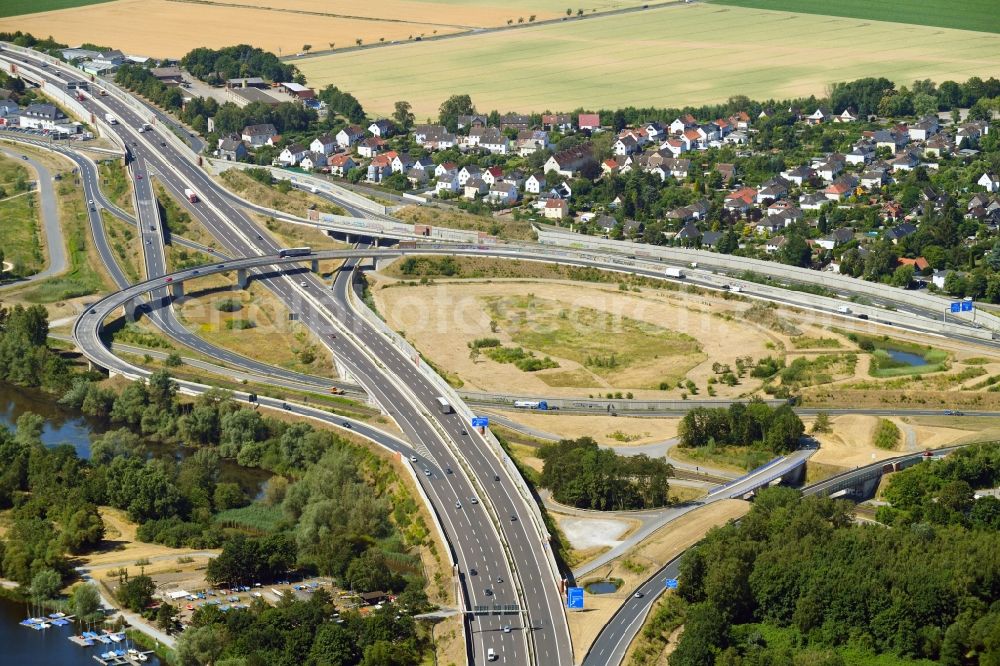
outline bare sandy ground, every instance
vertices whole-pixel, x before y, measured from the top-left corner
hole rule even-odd
[[[621,539],[630,529],[630,521],[611,519],[561,516],[556,519],[560,528],[574,549],[581,550],[603,547],[615,547],[621,543]]]
[[[713,527],[743,516],[749,509],[749,504],[740,500],[724,500],[695,510],[668,524],[643,543],[597,572],[586,580],[604,577],[620,578],[625,582],[615,593],[603,595],[585,595],[585,610],[570,612],[568,618],[575,654],[584,655],[601,629],[611,617],[624,600],[632,594],[638,585],[662,565],[701,539]],[[641,573],[636,573],[622,565],[627,561],[642,569]]]
[[[606,392],[608,388],[580,363],[550,354],[560,368],[532,373],[522,371],[512,364],[501,364],[482,356],[476,361],[470,360],[468,343],[476,338],[497,337],[504,345],[514,344],[503,329],[492,333],[484,299],[533,294],[549,301],[556,301],[570,313],[576,308],[588,308],[613,314],[612,325],[605,335],[614,336],[614,317],[626,317],[692,336],[701,344],[704,359],[685,375],[698,385],[704,396],[709,376],[715,376],[711,365],[716,361],[735,367],[735,359],[740,356],[762,357],[776,353],[765,345],[773,341],[757,328],[735,316],[729,320],[714,316],[725,301],[663,290],[643,289],[640,293],[619,291],[604,285],[550,281],[443,284],[375,289],[374,294],[379,310],[392,327],[400,331],[437,365],[462,377],[468,390],[508,392],[514,391],[581,396]],[[651,367],[663,361],[666,375],[669,360],[664,358],[637,367],[631,387],[628,374],[621,374],[614,389],[631,389],[637,398],[678,398],[681,392],[675,388],[667,391],[638,388],[650,385]],[[542,379],[546,373],[571,373],[581,379],[577,387],[551,386]],[[758,389],[761,381],[747,378],[737,387],[716,386],[719,396],[736,395]],[[731,306],[736,314],[746,304],[736,303]]]
[[[587,436],[592,437],[598,444],[615,447],[640,446],[663,441],[676,436],[680,418],[647,418],[622,416],[616,417],[601,415],[569,415],[516,410],[499,412],[507,418],[532,428],[571,439]]]

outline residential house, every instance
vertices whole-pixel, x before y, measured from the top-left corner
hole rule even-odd
[[[481,169],[475,165],[464,166],[458,173],[459,183],[462,187],[470,180],[482,177],[481,176]]]
[[[624,161],[619,162],[620,157],[618,158],[609,158],[601,162],[602,175],[608,175],[620,171]]]
[[[242,140],[248,144],[251,148],[257,148],[266,145],[269,139],[277,135],[277,131],[273,124],[269,123],[249,125],[243,128],[241,135]]]
[[[745,130],[736,130],[724,136],[723,141],[724,144],[740,145],[746,145],[749,141],[749,133]]]
[[[395,133],[395,125],[391,120],[382,118],[384,119],[379,119],[370,124],[367,129],[375,137],[385,139],[391,136]]]
[[[520,169],[514,169],[504,174],[502,178],[502,182],[514,184],[518,189],[522,189],[524,187],[525,179],[525,173]]]
[[[279,162],[287,166],[293,166],[297,164],[304,158],[308,151],[307,147],[301,144],[295,143],[285,147],[278,157]]]
[[[724,207],[728,210],[739,212],[744,212],[750,209],[756,200],[757,192],[754,188],[744,187],[739,190],[727,194],[725,198]]]
[[[824,181],[833,181],[843,170],[846,162],[838,156],[837,157],[831,156],[831,158],[815,167],[816,174]]]
[[[415,166],[407,170],[405,174],[408,181],[413,187],[421,187],[427,184],[429,180],[430,173],[427,169],[418,168]]]
[[[811,114],[805,117],[804,120],[809,124],[816,125],[824,123],[822,122],[827,122],[833,119],[833,115],[830,110],[824,107],[819,107]]]
[[[568,114],[542,114],[542,125],[545,130],[555,130],[565,133],[573,130],[573,123],[572,116]]]
[[[845,108],[841,113],[834,116],[834,122],[843,123],[856,122],[858,118],[857,112],[851,108]]]
[[[668,127],[669,133],[675,135],[684,133],[685,130],[695,127],[697,123],[696,119],[690,114],[686,114],[674,120]]]
[[[938,132],[939,128],[939,123],[937,117],[933,116],[926,116],[913,125],[908,127],[908,136],[911,141],[926,141]]]
[[[955,152],[955,141],[949,134],[943,133],[938,133],[927,140],[924,145],[923,152],[924,156],[938,158]]]
[[[808,182],[816,176],[816,172],[809,166],[802,165],[779,173],[785,180],[798,186],[802,186],[804,182]]]
[[[589,113],[581,113],[578,117],[578,123],[577,125],[580,130],[593,131],[599,130],[601,126],[599,114]]]
[[[647,122],[640,127],[644,132],[648,141],[658,141],[666,135],[666,129],[658,122],[652,121],[654,122]]]
[[[715,231],[704,231],[702,234],[699,244],[703,247],[707,247],[716,248],[723,235],[723,232]]]
[[[897,259],[898,266],[913,266],[916,273],[923,273],[930,268],[929,262],[925,258],[921,256],[922,257],[910,258],[901,257]]]
[[[453,162],[450,161],[444,162],[436,166],[434,170],[434,177],[440,179],[442,178],[457,177],[458,173],[457,165]]]
[[[756,195],[755,203],[763,203],[780,199],[787,195],[789,187],[789,182],[779,177],[770,180],[761,186]]]
[[[866,164],[874,159],[876,151],[875,145],[869,141],[859,141],[850,152],[845,155],[845,162],[853,165]]]
[[[817,245],[827,250],[833,250],[834,248],[849,242],[854,239],[854,234],[852,230],[846,227],[842,227],[835,230],[826,236],[816,241]]]
[[[1000,177],[990,173],[984,173],[977,182],[977,184],[983,187],[989,193],[1000,192]]]
[[[324,153],[320,152],[308,151],[302,158],[299,163],[299,166],[306,171],[314,171],[326,166],[328,158]]]
[[[458,192],[461,188],[457,174],[446,174],[439,176],[435,185],[435,194],[440,196],[442,192],[445,192],[453,194]]]
[[[942,269],[940,270],[934,270],[932,275],[931,282],[939,289],[944,289],[948,275],[953,272],[948,269]]]
[[[768,215],[776,215],[790,209],[795,208],[795,204],[788,199],[780,199],[767,206],[766,213]]]
[[[391,163],[392,173],[406,173],[414,164],[414,159],[408,153],[397,153],[392,159]]]
[[[823,190],[823,194],[830,200],[837,201],[850,196],[858,185],[858,178],[852,174],[847,174],[839,177]]]
[[[756,222],[755,231],[758,235],[769,235],[774,234],[781,230],[785,227],[784,221],[775,216],[765,216]]]
[[[592,151],[593,149],[591,143],[584,143],[558,153],[549,157],[544,166],[544,172],[554,171],[559,174],[568,177],[572,177],[582,168],[588,163],[593,161]]]
[[[626,219],[623,223],[622,227],[624,236],[628,238],[635,238],[641,235],[645,229],[644,223],[633,219]]]
[[[903,150],[890,161],[893,172],[902,171],[909,171],[915,168],[919,165],[919,159],[915,152],[908,150]]]
[[[541,130],[523,130],[517,133],[516,144],[516,149],[519,156],[526,156],[534,153],[540,150],[546,150],[549,146],[549,136],[548,132]]]
[[[542,173],[536,173],[527,178],[524,185],[524,190],[528,193],[537,195],[546,188],[546,183],[545,175]]]
[[[505,182],[497,182],[490,186],[488,197],[492,202],[502,205],[514,205],[518,200],[518,189],[514,184]]]
[[[675,240],[680,241],[685,245],[692,245],[696,244],[703,234],[693,222],[688,222],[679,230],[675,236]]]
[[[780,236],[775,236],[767,241],[765,245],[765,251],[770,254],[778,252],[784,247],[787,242],[786,236],[778,235]]]
[[[794,223],[802,220],[804,215],[800,208],[793,206],[779,212],[771,217],[776,219],[782,223],[784,227],[787,227]]]
[[[487,185],[491,186],[502,180],[503,174],[502,168],[498,166],[491,166],[484,169],[481,176],[483,180]]]
[[[384,139],[373,136],[371,137],[366,137],[356,144],[356,150],[361,157],[369,158],[373,157],[383,151],[387,143]]]
[[[601,215],[596,217],[591,221],[597,229],[601,230],[605,234],[609,234],[617,225],[617,221],[614,217],[607,215]]]
[[[908,132],[902,132],[895,129],[889,130],[878,130],[871,133],[871,136],[874,141],[878,149],[885,149],[894,154],[905,146],[909,141],[909,137]]]
[[[359,126],[355,125],[351,125],[339,131],[335,137],[338,145],[343,149],[349,148],[365,138],[365,130]]]
[[[470,179],[462,186],[463,190],[463,198],[470,199],[474,199],[487,193],[489,188],[489,186],[479,177]]]
[[[396,156],[393,151],[373,157],[367,168],[366,180],[370,182],[379,183],[392,174],[392,164],[393,160]]]
[[[349,153],[342,153],[328,157],[328,165],[330,169],[330,174],[343,177],[347,175],[349,171],[357,167],[358,165]]]
[[[246,159],[248,155],[246,145],[242,140],[224,139],[220,142],[219,149],[219,157],[226,161],[242,161]]]
[[[895,226],[886,232],[886,236],[893,244],[897,244],[899,240],[916,232],[916,226],[910,223],[902,223]]]
[[[888,201],[883,204],[881,208],[881,214],[889,220],[898,220],[903,218],[905,212],[902,205],[898,202],[894,201]]]
[[[562,219],[568,217],[569,213],[568,203],[562,199],[551,198],[545,203],[544,214],[545,219]]]
[[[513,129],[519,131],[528,130],[531,126],[531,117],[528,115],[515,114],[511,113],[500,116],[500,130]]]
[[[734,164],[728,163],[715,163],[715,169],[722,177],[722,183],[726,186],[730,185],[736,176],[736,168]]]
[[[804,194],[799,196],[799,205],[802,209],[809,210],[818,210],[825,204],[829,202],[829,200],[823,193],[812,193],[810,194]]]
[[[631,155],[639,151],[640,149],[638,142],[630,135],[625,136],[616,140],[612,147],[613,154],[621,156]]]
[[[310,144],[310,149],[312,152],[321,153],[325,155],[329,155],[334,152],[337,145],[337,140],[328,134],[324,134],[314,139]]]
[[[737,130],[748,130],[750,127],[752,122],[750,116],[744,110],[730,116],[729,121]]]
[[[507,155],[510,151],[510,140],[500,131],[495,128],[486,128],[479,140],[479,146],[490,153],[500,155]]]
[[[459,115],[457,119],[457,129],[474,128],[483,128],[487,126],[488,120],[486,116],[478,114],[472,114],[468,115]]]
[[[36,129],[50,130],[54,130],[57,125],[64,123],[67,119],[65,115],[55,105],[44,103],[35,103],[30,105],[21,111],[19,122],[21,127]]]
[[[984,121],[974,121],[960,125],[956,133],[956,142],[959,146],[970,147],[977,145],[981,137],[989,133],[989,124]]]
[[[661,143],[660,149],[669,151],[674,157],[677,157],[690,149],[690,145],[685,138],[670,138]]]

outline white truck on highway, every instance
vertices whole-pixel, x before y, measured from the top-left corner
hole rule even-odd
[[[837,308],[837,312],[843,314],[850,314],[852,311],[850,307],[846,306],[840,306]]]
[[[680,278],[685,278],[685,273],[681,268],[675,267],[667,267],[664,273],[667,277]]]
[[[114,115],[110,113],[106,113],[105,115],[105,119],[108,124],[112,125],[116,125],[118,121],[117,120],[117,119]]]
[[[198,198],[197,193],[193,190],[189,188],[185,188],[184,193],[189,202],[194,203],[198,202]]]

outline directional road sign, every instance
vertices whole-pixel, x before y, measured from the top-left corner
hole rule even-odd
[[[961,311],[965,312],[966,311],[973,311],[973,301],[961,301]]]
[[[676,589],[678,586],[678,580],[675,578],[669,578],[665,580],[665,589]]]
[[[470,424],[474,427],[488,427],[489,423],[488,417],[473,417]]]
[[[584,609],[584,588],[580,587],[569,587],[567,590],[567,609]]]
[[[950,305],[950,312],[955,313],[961,312],[963,303],[959,302],[952,302]]]

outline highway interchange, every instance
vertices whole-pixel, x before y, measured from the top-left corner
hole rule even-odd
[[[153,117],[139,113],[113,95],[98,97],[88,95],[83,104],[99,118],[109,111],[121,121],[110,128],[128,156],[148,280],[131,286],[114,260],[101,223],[100,208],[132,221],[103,197],[94,163],[66,148],[53,147],[77,164],[90,209],[91,228],[102,258],[120,291],[92,306],[78,321],[73,334],[87,356],[104,368],[136,378],[145,372],[115,357],[100,340],[101,323],[129,300],[152,295],[146,307],[151,321],[171,337],[201,353],[251,373],[297,383],[309,376],[284,371],[207,344],[186,330],[173,316],[168,293],[174,285],[200,275],[245,267],[280,298],[330,348],[357,384],[398,423],[411,445],[371,426],[314,408],[260,397],[263,406],[284,409],[358,433],[412,460],[417,481],[430,502],[455,558],[465,610],[502,604],[518,605],[521,615],[466,617],[467,646],[472,663],[485,663],[487,649],[495,649],[504,663],[571,664],[584,655],[573,655],[558,579],[543,537],[535,527],[523,497],[514,490],[507,466],[473,429],[455,414],[441,414],[435,401],[440,391],[383,335],[357,314],[349,294],[357,262],[368,255],[398,256],[403,250],[325,252],[317,256],[349,259],[330,286],[300,267],[290,272],[277,257],[278,246],[243,211],[255,207],[221,188],[155,124],[153,131],[136,131]],[[223,263],[167,275],[163,231],[155,200],[152,177],[182,201],[185,187],[193,187],[201,201],[187,207],[203,222],[225,251],[214,253]],[[629,600],[602,633],[583,663],[618,663],[674,563],[643,585],[644,597]],[[662,279],[662,268],[639,262],[629,266],[587,253],[549,250],[544,256],[514,247],[426,247],[414,253],[469,254],[516,257],[617,270]],[[0,51],[0,58],[18,62],[22,74],[55,87],[85,77],[70,67],[41,66],[43,57],[8,51]],[[721,278],[705,274],[691,281],[716,289]],[[197,393],[205,388],[193,382],[179,382],[186,392]],[[937,313],[910,309],[914,317],[937,317]],[[361,217],[365,213],[349,209],[347,213]]]

